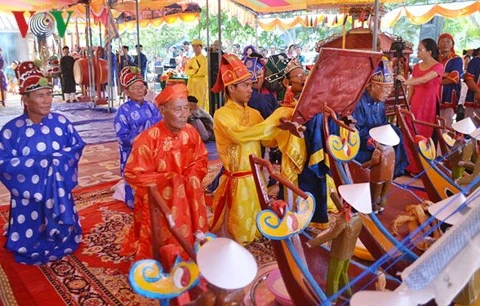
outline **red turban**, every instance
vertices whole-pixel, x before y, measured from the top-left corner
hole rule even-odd
[[[175,85],[167,86],[157,95],[155,99],[155,103],[159,106],[166,103],[174,100],[180,98],[185,98],[185,100],[188,96],[188,90],[186,85],[184,84],[177,84]]]
[[[447,33],[444,33],[439,36],[437,44],[439,48],[440,41],[441,39],[446,38],[450,39],[452,42],[451,54],[455,55],[455,51],[454,48],[455,42],[453,36]]]

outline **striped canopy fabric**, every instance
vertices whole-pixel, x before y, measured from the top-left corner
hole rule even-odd
[[[230,0],[245,7],[258,14],[266,14],[292,11],[305,10],[311,10],[332,7],[352,6],[363,5],[373,5],[375,0]],[[402,0],[380,0],[381,3],[397,3],[402,2]]]

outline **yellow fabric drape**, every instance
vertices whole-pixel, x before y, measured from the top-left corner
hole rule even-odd
[[[328,22],[325,23],[325,26],[330,27],[335,27],[343,25],[343,22],[346,15],[342,14],[325,15],[321,15],[309,16],[299,16],[294,18],[286,19],[276,18],[263,20],[258,20],[258,24],[263,30],[267,31],[271,31],[278,27],[283,30],[287,30],[293,28],[297,26],[310,27],[322,24],[323,20],[327,17]],[[348,21],[352,22],[353,20],[351,16],[347,16]]]
[[[386,14],[382,21],[386,26],[391,27],[404,15],[411,23],[419,25],[427,22],[433,18],[436,15],[442,16],[448,18],[455,18],[468,16],[480,11],[480,1],[472,1],[468,2],[450,3],[445,4],[427,5],[408,7],[402,7],[394,10]]]
[[[293,28],[297,26],[308,27],[316,26],[321,24],[326,17],[328,21],[324,25],[330,28],[337,27],[343,25],[343,21],[345,18],[346,14],[334,14],[332,15],[326,15],[304,16],[300,16],[293,18],[285,19],[277,18],[262,20],[258,20],[258,26],[267,31],[271,31],[278,27],[283,30],[287,30]],[[347,16],[347,21],[353,22],[352,16]]]
[[[163,24],[163,23],[172,24],[179,21],[188,22],[193,22],[199,19],[199,13],[183,13],[181,14],[176,14],[149,20],[141,20],[139,24],[140,28],[145,28],[149,26],[157,27]],[[125,30],[130,31],[136,29],[136,21],[135,20],[123,23],[117,25],[120,32]]]

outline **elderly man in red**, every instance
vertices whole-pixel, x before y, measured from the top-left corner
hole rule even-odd
[[[207,167],[208,153],[199,134],[195,128],[186,123],[190,112],[187,99],[188,91],[184,84],[167,87],[156,97],[155,101],[163,116],[163,120],[141,133],[134,141],[132,150],[125,169],[125,178],[135,191],[134,223],[122,247],[122,253],[129,254],[135,254],[135,260],[153,258],[152,244],[153,240],[151,229],[149,202],[147,190],[152,186],[157,186],[159,192],[171,210],[176,225],[183,238],[193,246],[195,231],[200,230],[206,232],[208,228],[205,200],[202,185],[202,181],[207,173]],[[172,266],[177,255],[181,255],[185,259],[189,259],[176,240],[169,231],[164,219],[160,220],[162,234],[160,246],[161,264],[168,271]]]

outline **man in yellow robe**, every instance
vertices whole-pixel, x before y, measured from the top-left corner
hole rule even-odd
[[[203,190],[201,183],[207,172],[208,153],[199,134],[195,128],[186,123],[190,112],[187,99],[188,93],[185,84],[180,84],[167,87],[155,99],[164,119],[142,133],[134,140],[132,150],[125,169],[125,179],[135,190],[134,224],[122,246],[122,253],[131,255],[135,254],[135,260],[153,258],[152,244],[153,240],[152,236],[148,195],[147,191],[150,186],[157,186],[160,194],[172,212],[173,218],[177,228],[187,242],[193,245],[195,231],[200,230],[204,232],[208,230],[205,201]],[[184,259],[188,259],[176,240],[170,233],[163,217],[160,221],[162,229],[160,251],[162,266],[169,271],[176,257],[179,253]]]
[[[306,78],[305,72],[302,66],[295,58],[286,62],[277,64],[280,70],[276,72],[281,75],[282,83],[287,90],[283,101],[280,107],[276,109],[273,113],[262,122],[254,126],[247,127],[239,126],[231,127],[243,142],[260,140],[264,146],[273,147],[278,147],[282,154],[281,165],[281,175],[296,186],[298,186],[298,174],[302,172],[308,157],[305,140],[290,133],[290,131],[280,128],[282,118],[287,120],[291,119],[298,99],[303,89]],[[290,202],[294,201],[293,193],[285,191],[281,196]],[[250,69],[252,76],[257,72]]]
[[[198,100],[198,106],[203,109],[207,112],[209,112],[209,95],[208,80],[207,75],[208,73],[207,60],[206,56],[202,54],[203,43],[200,39],[196,39],[192,41],[192,46],[195,54],[188,62],[185,68],[185,74],[189,76],[188,85],[188,90],[190,95],[196,97]]]
[[[219,74],[212,91],[217,93],[223,90],[227,98],[225,105],[217,110],[214,115],[214,128],[217,150],[223,163],[224,171],[221,177],[219,186],[215,193],[213,203],[214,218],[212,224],[212,232],[218,232],[232,238],[238,242],[245,244],[253,241],[258,234],[255,222],[256,215],[261,210],[249,160],[249,154],[261,155],[260,140],[245,141],[235,132],[242,127],[250,127],[264,121],[258,110],[250,108],[247,104],[252,94],[252,82],[250,78],[250,74],[243,63],[234,54],[224,54],[220,65]]]

